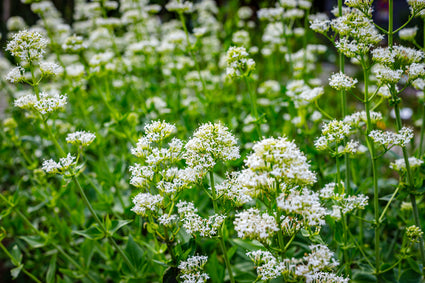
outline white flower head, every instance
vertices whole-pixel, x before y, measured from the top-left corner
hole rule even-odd
[[[254,60],[248,57],[249,55],[244,47],[233,47],[235,46],[229,48],[226,55],[226,61],[227,65],[226,74],[229,78],[237,78],[245,76],[249,76],[255,69],[255,64]]]
[[[279,230],[278,226],[274,217],[265,213],[260,213],[259,209],[253,208],[237,213],[234,222],[235,229],[238,234],[238,237],[243,238],[255,239],[260,241],[264,241],[273,236],[275,232]]]
[[[63,174],[72,166],[76,165],[75,161],[76,157],[71,155],[69,152],[66,157],[60,158],[59,162],[54,161],[53,159],[43,161],[42,168],[46,173],[53,174],[57,173],[58,174]]]
[[[30,110],[34,110],[42,114],[52,113],[53,112],[60,109],[63,109],[67,102],[67,96],[63,95],[55,94],[56,93],[51,94],[44,92],[39,93],[39,98],[33,94],[28,94],[20,97],[13,102],[15,106],[20,108]]]
[[[193,256],[189,257],[186,261],[181,261],[178,267],[180,270],[181,276],[180,274],[180,279],[182,279],[184,283],[199,283],[206,282],[209,278],[208,274],[203,272],[204,267],[207,262],[208,258],[207,256],[202,256],[196,255],[198,256]]]
[[[201,172],[208,171],[214,167],[218,161],[227,161],[234,160],[240,157],[239,150],[236,139],[223,124],[219,123],[213,124],[210,122],[200,126],[193,135],[193,137],[189,140],[185,146],[186,151],[184,157],[189,166],[196,169]]]
[[[153,195],[149,193],[139,193],[133,198],[133,202],[134,206],[131,210],[137,214],[142,216],[146,216],[148,212],[148,211],[153,212],[157,210],[161,205],[164,198],[160,195]]]
[[[348,76],[341,72],[334,74],[329,78],[329,85],[333,88],[337,90],[348,90],[354,87],[357,82],[358,82],[357,79],[354,79]]]
[[[83,131],[76,131],[78,132],[70,133],[68,134],[66,140],[68,143],[75,144],[83,146],[87,146],[91,144],[94,140],[96,137],[96,135],[92,133]]]
[[[6,50],[10,52],[13,56],[18,57],[21,61],[26,62],[37,61],[41,59],[45,53],[48,42],[41,34],[37,32],[24,30],[17,33],[13,35],[13,39],[7,44]]]

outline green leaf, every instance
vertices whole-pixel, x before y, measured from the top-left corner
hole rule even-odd
[[[109,219],[109,214],[107,214],[105,220],[105,227],[106,231],[109,231],[111,227],[112,224],[110,218]]]
[[[228,248],[227,255],[229,260],[231,260],[231,259],[235,253],[238,248],[238,246],[232,246],[229,250]]]
[[[47,242],[47,239],[44,238],[39,235],[35,235],[31,236],[20,236],[20,238],[24,240],[26,242],[33,248],[39,248],[45,246]]]
[[[354,283],[367,283],[376,282],[376,278],[372,273],[364,272],[355,272],[353,276],[351,282]]]
[[[85,239],[85,240],[81,246],[80,253],[80,254],[84,260],[84,266],[89,267],[94,253],[96,242],[89,239]]]
[[[396,283],[397,281],[395,277],[394,270],[395,269],[390,269],[390,270],[382,274],[381,276],[384,280],[385,282],[389,282]],[[392,266],[389,264],[383,264],[381,268],[383,270],[390,268]]]
[[[12,279],[16,279],[19,275],[23,267],[22,263],[21,265],[20,263],[18,266],[12,269],[11,269],[10,273],[11,272]]]
[[[134,220],[113,220],[112,222],[111,220],[110,228],[106,231],[108,231],[110,235],[112,235],[121,228],[126,225],[132,222]]]
[[[254,240],[254,241],[238,239],[231,239],[229,241],[236,245],[241,247],[247,250],[252,250],[261,249],[265,247],[259,242]]]
[[[420,266],[419,266],[418,262],[413,259],[410,257],[406,259],[408,260],[407,261],[409,265],[415,272],[420,274],[421,272]]]
[[[416,272],[412,270],[406,270],[401,274],[399,282],[408,283],[412,283],[421,282],[422,276],[421,274]]]
[[[12,208],[10,206],[9,208],[3,209],[1,213],[0,214],[0,220],[6,217],[12,212]]]
[[[46,282],[49,283],[54,283],[55,281],[56,266],[57,254],[54,254],[51,259],[50,262],[47,272],[46,277]]]
[[[80,235],[88,239],[93,240],[98,240],[104,238],[105,235],[104,234],[97,224],[95,224],[91,227],[85,230],[77,231],[73,231],[72,233]]]
[[[18,246],[16,244],[12,247],[11,254],[12,256],[15,261],[14,264],[16,265],[21,263],[22,261],[23,256],[22,255],[21,251],[20,251]]]
[[[140,247],[133,239],[134,238],[130,235],[129,235],[126,247],[125,248],[125,252],[129,259],[137,270],[138,269],[143,265],[145,259],[144,256],[144,252]]]
[[[211,277],[211,281],[219,283],[220,282],[224,282],[224,278],[225,274],[224,265],[220,264],[218,261],[217,256],[215,251],[209,258],[206,267],[206,271],[209,275]]]

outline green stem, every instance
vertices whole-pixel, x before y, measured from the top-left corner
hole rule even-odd
[[[113,238],[106,229],[103,222],[100,219],[96,213],[87,197],[76,176],[73,176],[72,178],[75,184],[79,190],[81,196],[87,207],[90,211],[95,220],[99,226],[102,230],[104,234],[111,243],[115,248],[116,250],[121,256],[128,266],[133,272],[137,273],[137,270],[123,251],[118,245]]]
[[[388,1],[389,5],[389,15],[388,32],[388,45],[391,49],[393,46],[393,33],[394,35],[393,26],[393,0],[390,0]]]
[[[379,233],[380,227],[379,216],[380,218],[379,209],[379,190],[378,183],[377,160],[375,157],[375,146],[373,140],[368,136],[372,129],[372,123],[370,115],[370,103],[368,90],[369,78],[368,69],[366,64],[363,59],[362,65],[364,73],[364,81],[365,95],[364,99],[365,103],[365,109],[367,118],[366,139],[368,146],[370,154],[372,165],[373,176],[374,198],[374,205],[375,227],[375,266],[378,283],[381,280],[380,275],[380,238]]]
[[[222,233],[222,229],[219,229],[218,234],[219,232],[219,241],[222,251],[229,275],[229,276],[231,283],[235,283],[235,279],[234,279],[231,267],[230,262],[227,255],[227,251],[223,237]],[[212,200],[215,213],[219,213],[217,202],[216,191],[214,183],[214,180],[213,171],[210,171],[209,173],[211,185],[212,196]]]
[[[394,192],[391,197],[384,209],[379,219],[379,222],[382,222],[389,207],[394,198],[397,194],[400,188],[400,185]]]
[[[344,245],[343,249],[344,261],[345,270],[348,277],[351,277],[351,264],[350,259],[348,253],[348,234],[349,228],[347,223],[347,219],[348,219],[347,215],[344,215],[342,218],[344,228],[343,235]]]
[[[178,13],[181,22],[186,36],[186,40],[190,56],[191,56],[194,61],[197,72],[203,88],[203,95],[205,96],[200,96],[198,93],[198,99],[202,100],[201,101],[202,103],[205,99],[206,95],[206,85],[205,81],[202,76],[200,66],[198,61],[194,53],[193,54],[192,46],[190,41],[189,34],[186,24],[183,14],[184,13]]]
[[[47,122],[44,118],[42,118],[42,122],[47,133],[50,139],[54,144],[57,150],[61,157],[65,157],[66,155],[66,154],[58,142],[56,138],[53,134]]]
[[[277,224],[278,224],[278,229],[279,229],[277,233],[278,235],[278,241],[279,247],[283,252],[281,255],[282,259],[284,258],[284,254],[286,250],[286,245],[285,247],[283,236],[283,232],[281,228],[281,212],[277,205],[277,199],[280,193],[280,186],[279,182],[275,179],[276,188],[275,195],[274,199],[276,208],[276,215],[275,219]]]
[[[420,133],[420,140],[418,158],[420,158],[423,154],[424,134],[425,136],[425,102],[422,102],[422,121]],[[425,31],[425,28],[424,29]]]
[[[406,165],[407,177],[410,189],[413,190],[415,187],[414,181],[412,176],[411,169],[409,161],[408,154],[406,147],[402,147],[403,157]],[[412,206],[414,221],[417,227],[421,228],[421,226],[418,209],[416,202],[416,198],[414,194],[410,192],[410,198]],[[402,127],[402,122],[401,120],[399,104],[397,102],[394,106],[394,110],[396,115],[396,122],[397,130],[400,130]],[[425,254],[424,241],[422,235],[420,238],[419,247],[422,261],[423,265],[423,272],[425,275]]]
[[[257,100],[255,92],[251,89],[249,81],[247,76],[244,76],[244,79],[249,93],[251,106],[251,114],[254,118],[255,120],[255,126],[257,133],[259,139],[261,139],[263,135],[262,134],[258,119],[259,119],[256,100]]]
[[[176,266],[178,262],[178,261],[174,252],[172,244],[172,240],[171,242],[168,234],[168,230],[166,226],[163,226],[164,228],[165,241],[169,252],[171,256],[173,262],[173,266]]]

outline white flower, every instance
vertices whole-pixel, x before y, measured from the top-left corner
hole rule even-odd
[[[57,64],[56,63],[48,62],[41,62],[40,65],[40,70],[43,76],[57,76],[63,73],[63,68]]]
[[[275,232],[279,230],[275,218],[271,216],[266,213],[261,214],[259,210],[255,208],[250,208],[250,209],[240,212],[235,216],[234,225],[239,237],[241,238],[245,238],[261,240],[265,240],[271,237]]]
[[[171,0],[171,1],[167,3],[165,7],[168,11],[172,12],[183,13],[189,13],[193,11],[193,3],[189,1],[179,0]]]
[[[375,75],[378,80],[380,84],[394,84],[400,81],[403,71],[399,69],[395,70],[385,66],[376,66],[373,71],[375,72]]]
[[[388,149],[396,145],[403,147],[406,147],[407,145],[413,137],[414,136],[413,131],[413,130],[409,128],[404,127],[397,133],[396,133],[388,131],[384,132],[380,130],[374,130],[370,132],[369,137],[371,137],[374,142],[379,144],[383,146]]]
[[[193,135],[193,137],[189,140],[185,146],[186,151],[184,157],[188,165],[200,172],[205,172],[212,170],[218,161],[227,161],[234,160],[240,157],[236,139],[228,130],[229,129],[220,123],[213,124],[210,122],[200,126]]]
[[[236,78],[245,76],[249,76],[255,68],[255,63],[253,59],[249,58],[245,48],[243,47],[230,47],[226,55],[226,65],[227,63],[226,75],[230,78]]]
[[[24,109],[31,110],[35,110],[42,114],[50,113],[60,109],[63,109],[67,102],[67,95],[51,94],[45,92],[41,92],[38,99],[36,95],[32,94],[28,94],[20,97],[14,101],[14,106]]]
[[[160,195],[153,195],[149,193],[139,193],[133,198],[133,202],[134,206],[131,210],[137,214],[142,216],[146,216],[148,211],[154,212],[157,208],[161,206],[163,199],[164,198]]]
[[[253,261],[256,266],[258,277],[265,281],[276,278],[280,276],[284,270],[284,266],[279,262],[277,258],[267,251],[258,250],[256,251],[252,251],[245,254]]]
[[[21,82],[25,80],[25,69],[20,66],[17,66],[8,72],[8,73],[5,77],[6,80],[12,83],[17,83]]]
[[[69,168],[70,167],[76,165],[75,161],[76,157],[71,155],[69,152],[66,157],[62,158],[60,158],[59,162],[55,162],[55,161],[51,159],[49,160],[45,160],[42,165],[42,169],[47,173],[53,174],[55,173],[62,174],[66,172]]]
[[[165,215],[161,215],[158,219],[158,221],[161,225],[170,227],[178,220],[178,216],[174,214],[169,215],[167,214],[163,214]]]
[[[327,15],[322,13],[318,14],[312,15],[309,16],[310,23],[310,27],[313,31],[324,34],[327,33],[330,27],[330,23],[331,23]]]
[[[389,65],[395,62],[395,55],[388,47],[384,48],[379,47],[379,48],[374,49],[372,52],[372,56],[373,60],[377,62],[385,65]]]
[[[268,183],[271,180],[276,179],[280,182],[286,183],[292,185],[310,185],[316,182],[316,177],[314,173],[310,171],[310,167],[305,156],[297,147],[294,142],[289,141],[286,137],[281,137],[277,138],[270,138],[264,139],[256,143],[253,147],[253,152],[246,158],[245,163],[247,169],[243,171],[243,174],[246,178],[247,185],[252,186],[254,183],[256,187],[261,187]]]
[[[86,49],[87,48],[87,44],[84,41],[83,37],[75,35],[71,35],[73,36],[69,36],[62,45],[62,49],[66,52],[75,53],[77,53]]]
[[[181,201],[175,206],[178,208],[178,212],[180,216],[180,221],[183,222],[183,228],[185,228],[186,232],[190,234],[194,234],[198,233],[202,237],[212,237],[218,235],[218,229],[220,229],[225,220],[226,216],[224,215],[215,214],[211,216],[207,219],[200,216],[195,212],[199,211],[194,206],[192,202]]]
[[[181,276],[180,274],[180,279],[182,279],[184,283],[199,283],[206,282],[209,278],[208,274],[203,272],[204,267],[207,262],[208,258],[207,256],[191,256],[193,257],[189,257],[186,261],[181,261],[178,267],[180,270]]]
[[[322,136],[315,141],[315,145],[318,150],[323,150],[330,147],[337,145],[343,141],[345,137],[349,136],[351,128],[349,124],[343,121],[334,120],[324,124],[322,128]]]
[[[305,226],[320,226],[325,224],[324,218],[328,213],[325,208],[321,204],[319,198],[319,194],[304,188],[301,192],[295,189],[291,189],[288,193],[282,193],[277,199],[277,203],[278,207],[287,213],[291,215],[300,216]]]
[[[410,8],[412,14],[415,15],[420,12],[424,10],[425,8],[425,2],[422,0],[407,0],[408,4],[409,4]]]
[[[405,172],[406,170],[406,164],[404,158],[403,158],[396,160],[390,164],[390,168],[396,171],[401,172]],[[418,159],[414,157],[409,157],[408,160],[410,168],[416,168],[421,166],[424,162],[423,160]]]
[[[399,35],[400,39],[408,41],[413,41],[415,39],[418,29],[419,28],[415,26],[411,28],[405,28],[399,31]]]
[[[409,79],[411,80],[415,79],[419,77],[423,77],[425,74],[425,64],[421,63],[413,63],[409,66],[408,67]]]
[[[241,181],[241,177],[240,179],[241,173],[239,172],[237,173],[233,173],[227,177],[225,181],[215,186],[216,192],[218,197],[222,197],[231,201],[237,206],[241,206],[246,203],[252,201],[252,197],[250,196],[250,192],[249,188],[245,186]]]
[[[333,88],[337,90],[348,90],[354,87],[357,82],[358,82],[357,79],[354,79],[348,76],[341,72],[334,74],[329,78],[329,85]]]
[[[40,33],[36,32],[32,32],[24,30],[17,33],[13,35],[13,39],[7,44],[6,50],[10,52],[13,56],[18,57],[21,61],[28,62],[41,59],[46,51],[46,49],[48,42]]]
[[[70,133],[68,134],[66,140],[68,143],[81,145],[83,146],[87,146],[91,144],[94,140],[96,137],[96,135],[92,133],[83,131],[76,131],[78,132]]]
[[[344,116],[343,122],[348,124],[353,127],[357,127],[362,123],[366,123],[367,121],[367,115],[365,111],[360,111],[362,112],[356,112],[352,114],[345,117]],[[380,112],[370,111],[369,114],[372,123],[376,123],[378,121],[383,119],[382,115]]]
[[[261,9],[257,11],[257,15],[260,20],[274,21],[277,20],[281,19],[284,13],[284,9],[281,7],[277,7],[273,8],[261,8]]]

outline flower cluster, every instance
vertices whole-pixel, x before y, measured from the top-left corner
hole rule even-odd
[[[348,137],[351,133],[351,127],[349,122],[336,120],[334,120],[324,124],[322,128],[322,135],[316,139],[315,144],[316,148],[321,151],[325,150],[329,150],[333,153],[337,155],[341,155],[345,153],[349,153],[352,154],[356,152],[360,144],[356,141],[351,140],[344,146],[342,146],[344,139]],[[349,121],[355,121],[357,117],[350,117]]]
[[[203,272],[204,267],[207,262],[208,258],[207,256],[191,256],[193,257],[189,257],[186,261],[181,261],[178,267],[180,271],[181,275],[180,274],[180,279],[182,279],[184,283],[190,283],[194,282],[199,283],[206,282],[209,278],[208,274]]]
[[[228,175],[226,179],[221,183],[216,185],[217,197],[229,200],[236,206],[242,206],[247,203],[253,200],[250,195],[250,191],[248,187],[244,186],[242,179],[241,181],[242,176],[241,172],[233,172],[232,174]]]
[[[64,108],[67,103],[67,96],[54,93],[41,92],[38,96],[34,94],[27,94],[18,98],[14,101],[14,105],[19,108],[28,110],[32,110],[37,112],[41,114],[48,114],[58,110]]]
[[[213,169],[217,162],[234,160],[240,157],[236,139],[228,130],[229,129],[220,123],[213,124],[209,122],[209,123],[201,125],[193,135],[193,137],[189,140],[185,146],[186,151],[184,156],[189,167],[194,168],[196,172],[205,173]]]
[[[249,55],[244,47],[230,47],[226,55],[226,61],[227,65],[226,74],[229,78],[237,78],[241,77],[248,76],[255,70],[255,61],[247,56]]]
[[[347,283],[350,279],[342,277],[328,271],[338,266],[338,262],[333,258],[334,254],[324,245],[312,245],[308,247],[312,250],[302,258],[297,259],[297,258],[284,259],[281,261],[268,251],[259,250],[248,252],[247,256],[252,260],[256,267],[258,278],[262,280],[270,280],[282,276],[289,278],[293,281],[295,279],[307,282],[338,282]]]
[[[10,52],[14,56],[19,58],[23,63],[27,63],[40,60],[46,52],[48,42],[39,32],[23,30],[15,34],[12,39],[7,45],[6,50]]]
[[[267,241],[267,239],[271,238],[275,232],[279,230],[278,226],[274,217],[269,215],[266,213],[260,213],[259,209],[253,208],[237,213],[234,222],[235,229],[238,233],[238,237],[243,238],[255,239],[261,241]]]
[[[310,166],[305,156],[297,147],[294,142],[290,141],[285,137],[267,138],[256,143],[253,147],[253,152],[245,160],[246,169],[241,172],[244,177],[243,183],[250,188],[267,188],[275,190],[276,188],[270,187],[275,180],[279,183],[284,183],[291,186],[302,185],[310,185],[316,182],[316,175],[310,170]]]
[[[384,148],[389,149],[394,146],[406,147],[410,141],[413,137],[414,136],[413,131],[411,128],[404,127],[397,133],[396,133],[388,131],[385,132],[380,130],[374,130],[370,132],[369,136],[374,142],[383,146]]]
[[[277,206],[287,214],[285,215],[291,215],[302,221],[304,227],[317,227],[325,224],[325,217],[328,213],[324,207],[320,204],[319,194],[312,191],[306,188],[301,191],[294,188],[289,191],[290,192],[282,193],[277,199]]]
[[[295,80],[288,83],[286,95],[292,100],[296,108],[304,107],[314,102],[320,98],[324,93],[323,87],[313,87],[313,88],[308,85],[302,80]]]
[[[157,208],[161,207],[161,204],[163,200],[163,197],[159,195],[153,195],[149,193],[139,193],[133,198],[133,202],[134,206],[131,210],[137,214],[143,216],[147,216],[148,211],[154,212]]]
[[[338,184],[336,183],[330,183],[325,185],[325,187],[320,190],[319,194],[320,198],[326,200],[330,200],[332,204],[332,212],[330,216],[338,221],[341,217],[341,215],[345,215],[348,213],[350,213],[356,209],[364,209],[368,202],[368,197],[362,194],[354,195],[348,195],[342,192],[339,192],[338,188],[343,187],[343,183]]]
[[[94,140],[96,137],[96,135],[92,133],[84,131],[79,131],[71,133],[68,134],[66,139],[67,143],[69,143],[82,146],[87,146],[91,144]]]
[[[179,216],[180,214],[180,219],[187,233],[191,234],[195,234],[199,233],[200,237],[213,237],[218,235],[218,231],[224,222],[226,217],[225,215],[214,214],[207,219],[203,218],[197,214],[198,209],[194,205],[192,202],[180,201],[177,205]]]
[[[357,80],[350,77],[341,72],[334,74],[329,78],[329,85],[333,88],[337,90],[348,90],[354,88],[355,84],[358,82]]]
[[[398,159],[393,162],[390,163],[390,168],[396,171],[401,172],[406,172],[406,164],[404,158],[400,158],[402,159]],[[410,168],[412,168],[412,169],[420,167],[424,162],[423,160],[418,159],[414,157],[409,157],[408,160]]]
[[[423,232],[420,227],[418,227],[414,225],[413,225],[406,228],[406,236],[410,242],[415,243],[419,243],[420,240],[423,234]]]
[[[76,157],[71,155],[69,152],[66,157],[60,158],[59,162],[54,161],[53,159],[43,161],[42,168],[46,173],[55,174],[66,174],[70,168],[71,168],[76,165]]]

